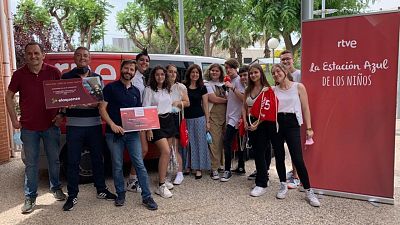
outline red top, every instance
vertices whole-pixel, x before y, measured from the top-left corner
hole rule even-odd
[[[44,62],[39,74],[35,74],[30,71],[26,65],[14,72],[10,83],[8,89],[15,93],[19,92],[19,103],[21,112],[21,116],[20,120],[22,128],[35,131],[43,131],[52,126],[52,120],[56,115],[59,109],[46,109],[43,86],[43,80],[56,80],[61,78],[61,72],[57,68]]]

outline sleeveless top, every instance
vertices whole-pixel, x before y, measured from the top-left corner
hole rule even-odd
[[[250,94],[249,95],[248,97],[247,95],[246,102],[246,103],[248,107],[252,107],[254,104],[254,103],[258,97],[262,92],[261,90],[256,97],[252,98]]]
[[[287,90],[282,90],[279,86],[275,86],[275,93],[279,101],[278,109],[278,113],[294,113],[296,116],[299,125],[301,126],[303,123],[301,104],[298,89],[299,82],[292,82],[292,86]]]

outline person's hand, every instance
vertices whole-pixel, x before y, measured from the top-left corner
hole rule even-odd
[[[244,126],[245,130],[249,130],[250,128],[248,123],[247,122],[246,120],[244,123]]]
[[[250,125],[249,128],[250,131],[254,131],[258,128],[258,124],[254,126],[252,125]]]
[[[313,137],[314,133],[312,129],[307,129],[306,132],[306,138],[309,139]]]
[[[58,114],[53,118],[52,122],[55,126],[60,127],[61,124],[64,118],[65,117],[61,114]]]
[[[206,123],[206,130],[209,131],[210,129],[210,122],[208,120]]]
[[[148,130],[146,133],[146,136],[148,141],[152,141],[153,139],[153,134],[152,130]]]
[[[174,101],[172,104],[173,107],[179,108],[181,107],[178,107],[181,101]]]
[[[22,127],[20,122],[17,118],[16,120],[12,120],[12,125],[14,129],[20,129]]]
[[[110,125],[111,128],[114,133],[118,133],[123,135],[124,133],[124,129],[122,127],[115,124]]]
[[[225,81],[225,86],[228,88],[233,88],[233,84],[229,81]]]

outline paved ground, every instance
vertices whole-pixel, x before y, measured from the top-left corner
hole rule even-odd
[[[94,187],[90,184],[80,186],[79,201],[72,212],[65,212],[61,210],[63,202],[56,202],[48,191],[48,185],[46,175],[41,174],[41,180],[39,194],[35,211],[28,215],[23,215],[19,212],[23,202],[23,182],[24,166],[19,158],[15,158],[9,163],[0,165],[0,224],[140,224],[400,224],[400,126],[398,126],[396,138],[395,200],[395,205],[373,204],[363,201],[325,196],[321,196],[321,208],[313,208],[304,201],[304,193],[294,190],[290,191],[285,200],[277,200],[275,196],[278,186],[278,179],[275,169],[271,169],[271,186],[268,193],[261,197],[255,198],[248,196],[254,181],[248,181],[245,177],[235,176],[227,184],[212,180],[207,176],[195,181],[194,176],[185,177],[184,183],[173,190],[174,196],[170,199],[163,199],[154,195],[155,200],[159,205],[159,211],[150,211],[142,207],[140,195],[136,193],[127,193],[127,202],[125,206],[118,208],[114,207],[113,202],[96,199]],[[155,172],[151,172],[151,185],[153,190],[157,180]],[[254,162],[249,160],[246,164],[249,174],[254,168]],[[107,184],[114,191],[112,179],[108,179]],[[276,168],[273,164],[270,168]]]

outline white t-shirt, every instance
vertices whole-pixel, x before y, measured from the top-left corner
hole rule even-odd
[[[143,96],[145,87],[144,80],[144,75],[140,72],[138,71],[140,70],[136,70],[135,76],[133,77],[132,82],[135,87],[138,88],[141,96],[142,101],[143,100]]]
[[[162,114],[169,113],[172,111],[172,99],[171,95],[166,89],[158,90],[157,92],[153,91],[150,87],[146,87],[144,90],[143,102],[142,106],[157,106],[158,114]]]
[[[301,72],[300,70],[296,70],[296,71],[292,73],[294,83],[295,82],[301,83]]]
[[[228,124],[234,127],[237,125],[241,116],[242,103],[242,99],[239,98],[231,89],[228,93],[227,102],[227,109],[226,120],[227,124]],[[241,93],[244,93],[245,88],[244,87],[240,81],[240,78],[237,74],[236,78],[232,79],[231,82],[233,85],[233,87]]]
[[[171,88],[171,93],[172,103],[176,101],[182,101],[182,94],[187,94],[187,90],[186,86],[181,83],[175,83]],[[177,112],[181,111],[181,108],[175,107],[173,105],[173,111]]]

